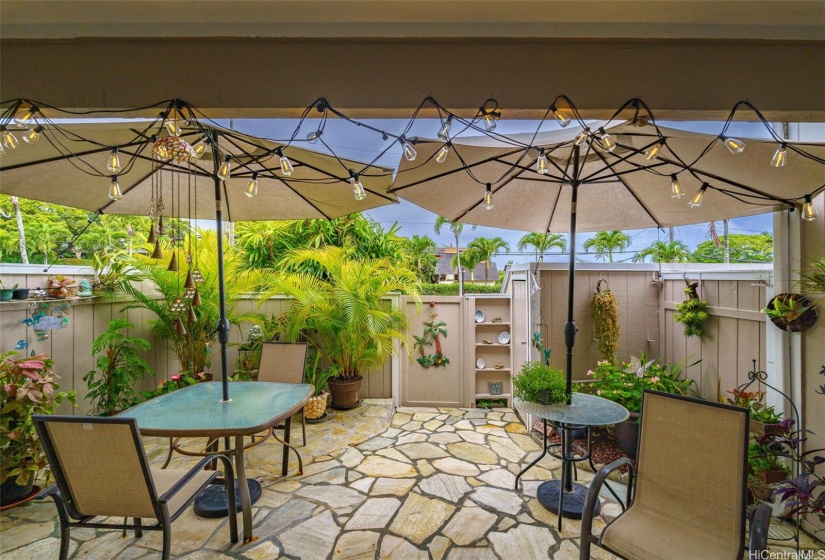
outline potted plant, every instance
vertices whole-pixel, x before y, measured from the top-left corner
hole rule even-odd
[[[783,414],[776,411],[773,406],[768,406],[758,401],[751,401],[750,406],[750,418],[749,427],[750,431],[762,435],[770,433],[778,434],[783,432],[781,424]]]
[[[145,376],[154,376],[154,372],[146,361],[140,357],[140,352],[149,350],[151,346],[147,340],[139,337],[128,337],[121,331],[135,326],[123,318],[111,321],[105,332],[95,339],[92,346],[92,352],[98,355],[96,362],[97,370],[90,370],[83,378],[88,387],[87,399],[93,404],[89,414],[105,416],[112,416],[136,404],[135,392],[132,387]]]
[[[318,364],[320,357],[320,353],[316,352],[314,360],[311,364],[308,361],[305,373],[305,381],[314,387],[313,395],[309,399],[304,409],[304,415],[307,421],[314,422],[320,422],[324,420],[329,397],[329,393],[325,390],[330,379],[338,375],[339,372],[335,366],[325,369],[319,369]]]
[[[285,337],[288,342],[311,337],[317,339],[329,364],[336,367],[336,375],[329,380],[333,408],[345,410],[359,405],[358,393],[363,376],[370,369],[380,367],[395,351],[397,341],[406,347],[406,315],[402,309],[395,308],[382,298],[391,292],[401,292],[412,296],[418,301],[418,280],[411,270],[397,266],[385,258],[364,259],[353,257],[354,249],[348,245],[343,247],[327,246],[315,249],[300,249],[292,252],[283,260],[281,268],[288,270],[274,280],[266,297],[273,293],[280,293],[293,297],[293,302],[285,314]],[[290,271],[305,270],[308,265],[313,265],[320,271],[316,274]]]
[[[519,373],[512,380],[515,398],[522,401],[533,402],[540,404],[555,404],[566,403],[569,396],[566,391],[566,378],[564,372],[556,368],[537,362],[526,362],[522,367]]]
[[[49,278],[49,296],[56,298],[63,298],[76,296],[77,288],[75,285],[75,280],[60,274],[59,274]]]
[[[805,295],[794,293],[780,293],[772,298],[761,312],[766,314],[775,326],[788,332],[799,332],[808,329],[815,323],[818,316],[817,309]]]
[[[13,288],[6,288],[0,279],[0,301],[8,301],[12,300],[14,289],[18,286],[15,284]]]
[[[121,251],[114,252],[116,253],[92,254],[92,261],[94,273],[92,283],[92,289],[94,294],[111,297],[118,292],[122,291],[123,287],[128,280],[128,270],[130,263],[125,252]]]
[[[13,292],[12,299],[15,300],[25,300],[29,298],[29,288],[19,288],[16,283],[12,288]]]
[[[56,380],[60,377],[52,371],[53,361],[46,355],[16,358],[16,352],[8,352],[0,355],[0,438],[0,500],[4,505],[19,501],[31,493],[34,477],[47,465],[32,419],[34,414],[53,414],[58,406],[65,400],[75,403],[75,391],[60,392]]]
[[[621,332],[619,321],[618,301],[614,293],[610,290],[606,280],[600,279],[597,283],[596,290],[591,304],[595,338],[598,342],[599,352],[603,360],[615,361]],[[601,288],[602,281],[606,284],[606,289]]]
[[[748,462],[749,474],[758,478],[762,485],[766,485],[775,484],[785,480],[790,476],[790,471],[783,463],[780,456],[782,449],[778,446],[760,438],[751,442],[748,451]]]
[[[701,337],[704,333],[704,323],[708,320],[709,316],[707,312],[708,302],[699,298],[697,293],[698,283],[694,283],[687,286],[684,290],[688,297],[686,300],[678,304],[674,319],[684,325],[684,333],[686,337],[696,336]]]

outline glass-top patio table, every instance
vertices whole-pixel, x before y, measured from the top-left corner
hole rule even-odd
[[[626,420],[629,416],[627,409],[619,404],[597,396],[580,393],[573,393],[570,404],[557,404],[547,405],[515,399],[514,404],[516,408],[542,419],[544,428],[542,437],[546,438],[548,421],[560,430],[561,442],[557,444],[548,444],[544,441],[542,453],[516,476],[515,486],[517,490],[520,477],[549,452],[553,456],[562,460],[562,474],[561,479],[544,482],[538,487],[537,498],[543,506],[558,515],[558,527],[561,531],[562,517],[581,519],[583,507],[587,494],[587,488],[573,483],[573,472],[576,462],[588,460],[594,473],[597,472],[590,453],[591,441],[591,427],[612,425]],[[582,429],[586,429],[587,439],[587,450],[572,445],[573,432]],[[548,449],[559,447],[563,450],[561,456]],[[622,501],[608,485],[607,487],[621,505]],[[597,500],[595,513],[598,514],[599,504]]]
[[[243,457],[244,450],[243,437],[260,433],[284,422],[286,426],[285,442],[289,442],[290,418],[304,406],[314,390],[312,385],[268,382],[230,382],[230,402],[223,402],[221,384],[216,382],[197,384],[159,396],[123,412],[119,416],[136,419],[141,433],[148,436],[181,437],[186,436],[214,438],[235,437],[233,453],[243,513],[244,542],[252,540],[252,518],[250,493],[247,485]],[[284,470],[288,459],[288,447],[284,446]]]

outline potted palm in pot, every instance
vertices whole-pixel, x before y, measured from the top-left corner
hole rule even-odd
[[[342,409],[352,408],[359,405],[358,392],[364,375],[370,369],[380,367],[395,351],[397,341],[405,345],[407,321],[403,310],[395,308],[382,299],[391,292],[399,292],[414,296],[418,302],[419,283],[411,270],[396,266],[386,258],[362,259],[354,257],[352,246],[326,246],[321,248],[295,250],[286,256],[280,268],[288,270],[273,281],[265,298],[274,293],[281,293],[294,298],[291,307],[285,312],[285,338],[291,342],[310,337],[317,340],[328,363],[336,368],[336,375],[329,380],[333,408]],[[307,269],[307,265],[313,265],[320,273],[293,272]]]

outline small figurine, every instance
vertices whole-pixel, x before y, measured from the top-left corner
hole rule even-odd
[[[80,297],[88,297],[92,296],[92,286],[88,279],[83,279],[80,283],[80,288],[77,295]]]

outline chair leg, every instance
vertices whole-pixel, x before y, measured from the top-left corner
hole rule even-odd
[[[171,552],[171,524],[166,506],[162,506],[162,519],[160,520],[162,525],[162,560],[169,560]]]
[[[59,560],[67,560],[68,558],[70,543],[70,521],[67,509],[61,497],[54,492],[51,496],[57,508],[59,520],[61,537],[60,542]]]
[[[140,538],[143,536],[142,525],[142,519],[140,518],[134,518],[135,523],[135,527],[134,529],[136,538]]]
[[[306,422],[304,409],[301,409],[302,434],[302,442],[301,446],[305,446],[306,444]]]

